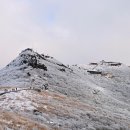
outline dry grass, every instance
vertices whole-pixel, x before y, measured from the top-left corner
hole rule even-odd
[[[34,96],[32,101],[38,105],[39,106],[35,106],[39,112],[45,113],[49,115],[50,117],[54,115],[62,117],[65,117],[76,118],[75,111],[81,110],[82,111],[96,111],[96,109],[91,106],[90,106],[79,101],[68,97],[61,94],[51,92],[47,91],[43,91],[45,92],[38,93]]]
[[[85,112],[98,112],[98,110],[92,106],[86,103],[80,102],[80,101],[73,98],[68,97],[59,93],[56,93],[48,91],[38,92],[30,90],[29,90],[27,94],[23,95],[22,94],[22,100],[21,97],[17,97],[16,100],[22,101],[23,103],[25,98],[30,101],[31,101],[31,105],[33,105],[39,112],[40,113],[44,113],[49,116],[46,117],[49,118],[53,118],[53,116],[62,117],[66,118],[67,119],[72,118],[76,120],[78,120],[81,112],[81,114]],[[32,120],[27,117],[24,117],[18,114],[9,112],[4,112],[0,111],[0,130],[4,130],[4,126],[9,126],[7,127],[15,130],[19,130],[21,128],[24,130],[31,130],[35,128],[37,130],[50,130],[54,129],[55,130],[59,130],[59,128],[57,128],[54,126],[47,126],[43,124],[43,125],[38,122],[33,121],[33,118]],[[115,121],[116,119],[118,123],[119,122],[121,121],[126,123],[124,124],[128,124],[128,121],[119,117],[114,117]],[[25,113],[27,112],[25,106]],[[109,116],[107,115],[106,115],[107,117]],[[47,125],[49,125],[48,123]],[[24,99],[23,97],[24,96]]]
[[[43,126],[44,125],[39,125],[38,123],[31,121],[28,119],[24,117],[23,117],[20,115],[14,113],[6,112],[0,112],[0,130],[4,130],[4,126],[9,126],[7,127],[15,130],[17,130],[21,128],[24,130],[31,130],[35,128],[35,129],[40,130],[48,130],[48,129],[45,125]]]

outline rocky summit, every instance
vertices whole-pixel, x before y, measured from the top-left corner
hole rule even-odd
[[[0,70],[0,130],[130,130],[130,68],[122,63],[118,62],[104,61],[104,60],[97,63],[94,62],[87,65],[65,65],[54,58],[50,56],[38,53],[29,48],[20,53],[19,56],[10,63],[7,66]]]

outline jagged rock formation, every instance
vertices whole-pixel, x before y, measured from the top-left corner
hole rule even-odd
[[[61,63],[52,57],[43,54],[39,54],[31,49],[26,49],[20,53],[18,57],[0,71],[0,129],[21,130],[29,129],[42,130],[49,130],[53,129],[62,130],[129,130],[130,128],[130,72],[130,68],[125,65],[121,63],[119,64],[116,62],[106,62],[92,63],[88,65],[81,65],[67,66]],[[100,74],[94,73],[96,72],[100,72]]]
[[[20,58],[20,64],[19,65],[27,64],[25,65],[30,66],[33,68],[42,69],[46,71],[47,71],[47,67],[43,64],[39,63],[39,59],[41,59],[45,60],[45,58],[41,55],[37,53],[34,53],[33,50],[28,48],[29,49],[27,49],[23,51],[22,52],[19,56]],[[13,62],[15,62],[14,60]],[[9,64],[8,66],[10,66]]]

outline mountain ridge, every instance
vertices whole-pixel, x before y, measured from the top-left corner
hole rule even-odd
[[[67,66],[50,56],[42,54],[39,54],[28,48],[21,52],[17,58],[15,59],[4,68],[0,70],[0,103],[1,113],[4,117],[1,117],[0,124],[2,129],[7,128],[12,130],[14,129],[33,129],[40,130],[45,129],[82,130],[130,130],[130,94],[129,96],[130,90],[130,68],[127,66],[119,62],[110,62],[102,61],[98,63],[91,63],[88,65],[79,65]],[[21,119],[14,127],[13,123],[5,123],[4,120],[7,120],[4,115],[8,113],[10,115],[21,116],[27,124],[27,120],[30,125],[25,126],[21,123]],[[12,116],[10,116],[10,121],[14,120]],[[34,125],[30,128],[33,122],[36,126]],[[45,85],[47,85],[47,89],[46,91]]]

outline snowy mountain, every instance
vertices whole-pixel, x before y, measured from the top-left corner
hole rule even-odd
[[[27,129],[32,130],[49,130],[53,129],[58,130],[130,130],[130,68],[122,63],[116,62],[110,62],[102,61],[98,63],[91,63],[88,65],[79,65],[67,66],[58,61],[52,57],[43,54],[39,54],[31,49],[26,49],[20,53],[18,57],[1,70],[0,71],[0,129],[17,130],[23,130]]]

